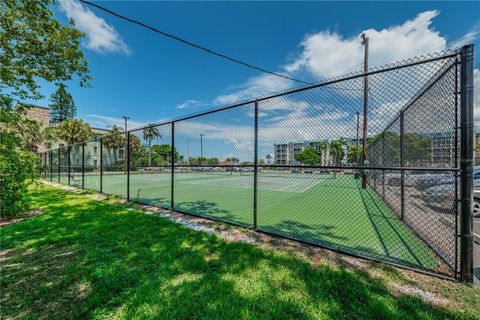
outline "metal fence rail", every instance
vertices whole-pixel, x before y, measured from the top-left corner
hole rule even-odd
[[[124,197],[131,201],[150,204],[229,223],[350,254],[467,281],[472,281],[472,159],[473,155],[472,46],[465,46],[461,50],[444,52],[407,60],[358,74],[353,74],[314,85],[249,101],[114,135],[106,135],[96,140],[48,151],[42,154],[43,178],[53,181]],[[364,100],[368,103],[368,118],[366,159],[362,163],[362,131]],[[364,96],[364,77],[368,77],[368,96]]]

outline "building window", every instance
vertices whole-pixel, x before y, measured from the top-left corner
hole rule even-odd
[[[95,156],[97,153],[97,146],[94,146],[94,149],[93,152]],[[95,159],[95,161],[96,161],[96,160]]]
[[[97,160],[94,160],[94,167],[97,167]]]

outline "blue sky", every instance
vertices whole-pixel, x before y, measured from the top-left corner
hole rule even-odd
[[[66,23],[66,14],[79,20],[88,13],[101,19],[84,22],[90,24],[83,46],[92,76],[92,88],[80,88],[77,81],[69,82],[69,89],[75,100],[78,110],[78,116],[101,128],[114,123],[125,114],[131,117],[133,126],[196,112],[260,93],[284,89],[295,84],[264,80],[258,72],[236,65],[173,41],[104,13],[94,8],[79,8],[80,4],[73,3],[77,6],[68,10],[56,8],[59,18]],[[343,2],[339,3],[317,2],[288,3],[284,2],[139,2],[101,1],[101,5],[208,47],[271,70],[284,71],[282,67],[298,60],[306,48],[300,45],[305,37],[327,32],[349,39],[368,29],[379,31],[400,26],[423,12],[437,10],[428,28],[449,45],[470,33],[476,34],[480,27],[480,2],[422,2],[387,3],[377,2]],[[319,72],[309,72],[310,67],[306,66],[292,73],[296,77],[312,81],[341,73],[343,64],[341,59],[337,64],[338,69]],[[102,19],[116,37],[112,40],[109,34],[95,29],[95,23]],[[403,48],[407,57],[431,48],[415,48],[419,43],[406,43],[413,48]],[[42,91],[46,98],[36,103],[48,106],[48,97],[54,91],[54,86],[44,85]],[[361,63],[361,58],[357,53],[348,58],[349,52],[357,52],[361,48],[346,49],[346,59]],[[328,64],[329,57],[326,53],[324,57],[316,56],[317,62]],[[76,26],[82,30],[82,21],[78,21]],[[478,37],[472,36],[473,42],[478,44]],[[372,52],[376,43],[372,36]],[[372,56],[372,64],[377,63]]]
[[[359,36],[364,31],[370,38],[370,66],[376,66],[468,43],[478,44],[480,35],[480,2],[341,2],[337,3],[319,2],[145,2],[101,1],[101,5],[120,13],[209,48],[262,67],[308,81],[318,81],[361,69],[363,50]],[[73,18],[78,29],[87,34],[82,44],[93,77],[92,88],[80,88],[75,80],[68,84],[78,110],[77,116],[97,127],[108,127],[114,124],[123,126],[122,114],[130,117],[130,129],[233,103],[267,93],[285,90],[299,85],[290,81],[248,69],[171,40],[73,0],[60,2],[55,9],[60,20],[67,24],[68,18]],[[275,143],[327,140],[355,135],[356,112],[362,109],[362,97],[357,91],[333,90],[301,94],[266,102],[260,106],[259,157],[272,154]],[[200,156],[200,134],[204,135],[204,156],[216,156],[222,159],[232,156],[251,161],[253,146],[253,107],[249,106],[180,123],[176,127],[176,146],[183,155]],[[422,72],[404,70],[403,83],[390,88],[384,84],[389,78],[371,77],[371,90],[369,135],[379,133],[419,87],[411,84],[420,79]],[[41,89],[46,98],[35,103],[47,106],[49,96],[56,88],[46,83]],[[156,143],[169,143],[171,127],[159,128],[163,138]],[[362,92],[362,80],[358,79],[341,85]],[[428,130],[438,132],[444,130],[445,122],[439,121]],[[475,70],[476,88],[480,83],[480,71]],[[437,109],[450,108],[439,100]],[[480,123],[480,112],[475,113],[477,128]],[[480,107],[478,89],[475,104]],[[437,71],[441,66],[437,64],[430,66]],[[477,47],[477,68],[480,55]]]

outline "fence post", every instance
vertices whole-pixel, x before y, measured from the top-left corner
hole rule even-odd
[[[403,169],[404,165],[404,111],[400,111],[400,167]],[[404,188],[405,180],[405,171],[401,170],[400,183],[400,199],[401,203],[400,212],[400,217],[402,221],[404,219],[405,205],[405,192]]]
[[[42,167],[43,167],[43,175],[42,175],[44,179],[47,179],[47,154],[49,153],[45,152],[44,153],[44,163]]]
[[[70,179],[71,163],[71,150],[72,148],[70,144],[67,148],[68,155],[67,162],[67,168],[68,186],[70,186],[70,182],[71,178]]]
[[[473,45],[462,46],[461,53],[460,97],[461,141],[461,157],[460,161],[461,177],[460,189],[461,197],[460,240],[460,281],[473,283],[473,206],[473,142],[474,138],[473,133]]]
[[[130,148],[130,132],[127,132],[127,141],[126,160],[127,186],[127,201],[130,201]]]
[[[86,142],[82,143],[82,189],[84,189],[85,169],[85,143]]]
[[[57,178],[59,184],[60,182],[61,166],[61,160],[60,162],[61,158],[60,160],[61,153],[60,148],[59,146],[57,153],[58,157],[58,166],[57,164],[58,169],[58,173]]]
[[[255,110],[254,119],[254,186],[253,203],[253,229],[257,229],[257,208],[258,180],[258,100],[256,100],[254,106]]]
[[[101,137],[100,142],[100,193],[103,193],[103,140]]]
[[[53,181],[53,164],[52,157],[53,153],[51,149],[49,152],[49,156],[50,172],[50,181]]]
[[[382,137],[382,155],[381,160],[382,166],[385,166],[385,135],[383,132]],[[382,199],[385,200],[385,169],[383,169],[382,172]]]
[[[171,134],[172,138],[171,143],[171,189],[171,208],[173,211],[174,207],[174,182],[175,162],[175,139],[174,137],[175,133],[174,126],[175,122],[171,122]]]

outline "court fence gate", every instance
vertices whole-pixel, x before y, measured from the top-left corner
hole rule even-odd
[[[109,133],[90,141],[61,147],[41,153],[43,178],[64,184],[120,196],[135,201],[248,228],[355,256],[468,282],[473,281],[473,212],[473,45],[468,45],[456,50],[443,51],[371,69],[366,73],[353,73],[314,85],[296,89],[116,134]],[[361,138],[365,129],[367,140]]]

